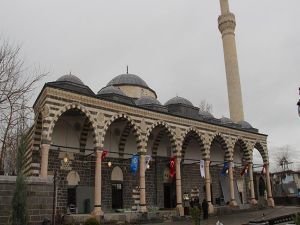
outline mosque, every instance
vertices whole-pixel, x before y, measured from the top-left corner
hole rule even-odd
[[[28,161],[25,172],[29,175],[44,178],[57,173],[57,209],[63,212],[67,210],[73,213],[90,213],[100,215],[117,210],[135,210],[141,212],[147,212],[153,209],[177,209],[179,216],[184,214],[184,201],[196,196],[202,201],[204,197],[208,201],[210,214],[219,206],[230,207],[238,207],[257,204],[253,174],[253,150],[257,149],[262,156],[267,195],[267,202],[270,207],[274,206],[270,181],[267,142],[267,135],[261,133],[244,120],[242,97],[235,43],[235,17],[229,10],[228,0],[221,0],[221,14],[218,20],[223,42],[230,112],[230,118],[216,118],[208,112],[202,111],[185,98],[176,96],[163,104],[157,99],[157,93],[140,76],[126,73],[116,76],[96,94],[77,77],[71,74],[65,75],[54,81],[45,84],[34,104],[35,122],[29,133],[29,145],[26,156]]]

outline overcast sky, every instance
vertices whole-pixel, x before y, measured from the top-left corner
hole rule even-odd
[[[30,0],[24,1],[0,0],[0,27],[1,36],[16,44],[22,44],[22,53],[28,66],[39,66],[50,73],[45,81],[53,81],[70,71],[77,76],[95,92],[105,86],[113,77],[126,72],[126,65],[129,65],[129,72],[140,76],[157,92],[159,100],[163,103],[177,95],[187,98],[197,107],[203,98],[213,105],[213,113],[216,117],[229,116],[226,81],[221,37],[217,27],[217,18],[220,13],[219,0],[94,0],[87,1],[71,0]],[[300,0],[230,0],[231,11],[236,15],[237,24],[236,38],[242,88],[245,119],[262,132],[269,135],[268,142],[270,155],[274,155],[279,147],[290,144],[293,161],[300,161],[300,119],[297,114],[297,107],[300,70]],[[42,82],[38,89],[42,89]]]

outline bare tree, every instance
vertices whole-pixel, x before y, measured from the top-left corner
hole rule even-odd
[[[212,104],[209,103],[205,100],[201,100],[200,105],[199,103],[199,108],[202,112],[203,111],[211,113],[213,112],[213,108]]]
[[[46,74],[44,73],[40,73],[36,70],[31,72],[24,68],[24,62],[20,56],[20,46],[14,47],[7,41],[0,39],[0,171],[4,169],[4,161],[8,164],[15,161],[18,141],[18,137],[24,132],[31,116],[31,108],[29,104],[32,92],[35,86]]]
[[[275,158],[276,166],[277,166],[282,169],[279,170],[284,171],[289,170],[289,165],[292,164],[292,160],[291,149],[289,145],[285,145],[285,146],[280,147],[277,149],[277,153],[275,154]]]

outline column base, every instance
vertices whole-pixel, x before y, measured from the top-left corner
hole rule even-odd
[[[256,199],[251,199],[250,202],[251,205],[257,205],[257,203],[258,203]]]
[[[235,201],[234,199],[230,201],[229,206],[232,207],[237,207],[238,205],[236,201],[236,199]]]
[[[180,217],[183,217],[184,215],[184,209],[182,205],[177,205],[176,209]]]
[[[104,212],[102,211],[101,207],[97,207],[96,209],[95,207],[92,213],[93,216],[104,216]]]
[[[267,203],[269,207],[274,208],[275,206],[274,199],[272,197],[267,199]]]
[[[208,204],[208,214],[211,214],[209,215],[214,214],[214,207],[212,203],[210,201]]]
[[[139,212],[142,213],[147,213],[147,207],[145,206],[140,206]]]

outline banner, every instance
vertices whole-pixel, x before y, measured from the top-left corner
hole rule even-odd
[[[108,156],[108,152],[109,151],[105,150],[102,152],[101,159],[103,160]]]
[[[246,164],[243,169],[241,173],[241,176],[244,176],[245,173],[248,173],[248,164]]]
[[[205,161],[204,160],[200,160],[200,174],[202,178],[205,178]]]
[[[228,162],[224,162],[224,164],[223,168],[221,172],[221,175],[225,176],[227,171],[229,168],[229,163]]]
[[[170,160],[170,177],[173,178],[175,174],[175,157],[172,157]]]
[[[149,155],[146,155],[145,158],[145,169],[146,171],[149,167],[149,164],[152,159],[153,158]]]
[[[138,168],[139,156],[140,155],[136,154],[132,156],[131,161],[130,171],[134,173],[135,176],[136,174],[136,172]]]

